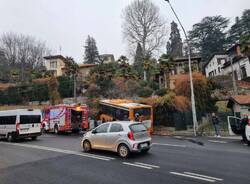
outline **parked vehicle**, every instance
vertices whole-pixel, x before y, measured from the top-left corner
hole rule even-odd
[[[7,138],[7,140],[11,142],[21,138],[31,138],[34,140],[39,136],[41,135],[41,125],[42,115],[41,110],[31,109],[15,109],[17,110],[0,111],[0,136],[6,138]]]
[[[57,134],[60,132],[79,132],[80,130],[84,130],[88,129],[89,124],[88,123],[88,107],[85,105],[57,105],[55,106],[51,106],[47,108],[44,109],[43,113],[44,119],[42,123],[42,126],[45,131],[49,132],[53,132]]]
[[[248,116],[248,125],[246,125],[246,131],[245,129],[246,132],[246,136],[249,147],[250,145],[250,116]]]
[[[112,100],[104,100],[100,101],[100,105],[101,111],[100,120],[103,122],[118,121],[129,121],[140,122],[144,124],[147,128],[150,133],[154,132],[153,131],[153,110],[152,106],[138,103],[136,103],[132,100],[122,99],[114,99]]]
[[[146,127],[141,123],[137,123],[125,121],[117,121],[113,122],[108,122],[100,125],[91,131],[87,132],[83,137],[81,144],[82,147],[85,152],[88,152],[94,149],[104,150],[116,152],[123,158],[128,157],[131,152],[142,152],[146,153],[150,150],[151,142],[151,138],[148,132]]]

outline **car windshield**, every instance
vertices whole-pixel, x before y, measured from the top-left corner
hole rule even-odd
[[[130,125],[130,128],[133,133],[134,131],[134,133],[147,131],[146,127],[142,124],[132,124],[134,125]]]

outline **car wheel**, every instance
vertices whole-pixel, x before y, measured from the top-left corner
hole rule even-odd
[[[83,151],[86,152],[90,152],[91,150],[91,145],[89,141],[85,140],[83,143]]]
[[[58,126],[56,124],[54,128],[54,133],[57,134],[59,134]]]
[[[127,158],[129,156],[130,152],[130,151],[127,145],[123,144],[121,144],[118,148],[118,152],[119,156],[123,158]]]
[[[30,138],[33,140],[36,140],[37,138],[37,136],[35,136]]]

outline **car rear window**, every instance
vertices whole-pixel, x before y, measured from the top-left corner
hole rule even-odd
[[[41,116],[39,115],[21,115],[20,118],[20,124],[31,124],[40,123],[41,121]]]
[[[138,132],[142,132],[147,131],[146,127],[142,124],[132,124],[134,125],[130,125],[130,127],[131,131],[135,133]]]

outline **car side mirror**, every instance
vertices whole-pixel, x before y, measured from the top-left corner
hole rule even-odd
[[[95,128],[92,132],[92,134],[96,134],[97,132]]]

